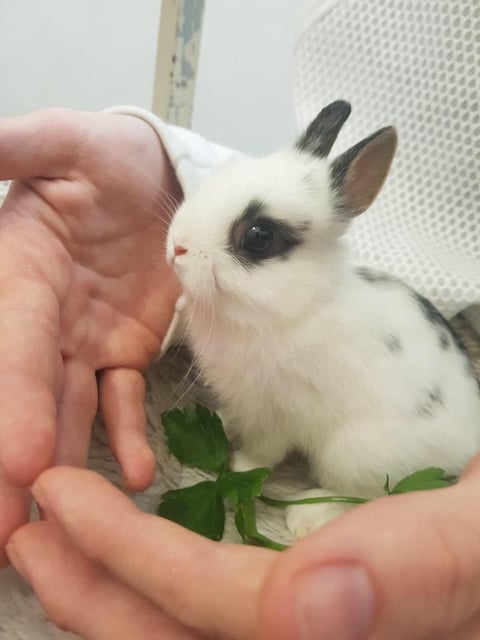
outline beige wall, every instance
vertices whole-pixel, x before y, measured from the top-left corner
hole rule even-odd
[[[197,82],[197,91],[193,115],[193,128],[206,136],[247,152],[263,152],[275,149],[280,145],[291,142],[295,128],[291,67],[297,13],[303,4],[302,0],[206,0],[205,12]]]
[[[85,109],[99,109],[115,104],[128,103],[150,108],[152,103],[153,79],[161,0],[0,0],[0,116],[12,115],[51,105]],[[296,14],[301,0],[206,0],[203,37],[201,48],[196,99],[193,116],[193,128],[211,138],[246,151],[260,152],[274,148],[292,139],[294,124],[290,70]]]
[[[124,102],[150,107],[152,98],[153,79],[160,8],[160,0],[0,0],[0,115],[9,115],[55,104],[74,108],[97,109]]]

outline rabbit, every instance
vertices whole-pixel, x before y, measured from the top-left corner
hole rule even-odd
[[[354,265],[341,238],[353,219],[368,208],[382,187],[395,153],[398,138],[394,126],[381,128],[332,161],[326,159],[350,111],[350,104],[340,99],[321,110],[293,147],[259,158],[241,156],[229,161],[187,198],[174,215],[167,237],[166,256],[184,288],[183,307],[187,337],[206,382],[216,395],[228,435],[240,435],[242,445],[233,458],[233,470],[276,466],[290,450],[300,450],[307,456],[313,476],[320,488],[301,495],[381,496],[387,473],[392,483],[421,468],[436,465],[456,476],[480,447],[480,389],[462,343],[435,306],[404,283],[384,273]],[[287,523],[294,536],[304,535],[346,510],[346,505],[324,504],[288,507]]]

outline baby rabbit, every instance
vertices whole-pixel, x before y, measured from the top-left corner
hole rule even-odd
[[[440,313],[425,299],[396,278],[352,265],[340,238],[351,221],[367,209],[382,187],[395,152],[397,137],[393,126],[378,130],[329,163],[327,156],[351,109],[347,102],[337,101],[323,109],[292,148],[258,159],[241,156],[225,165],[181,205],[172,222],[167,239],[167,260],[172,264],[184,288],[187,335],[207,383],[214,389],[228,433],[241,435],[242,445],[233,460],[233,468],[273,467],[293,448],[305,453],[322,491],[312,490],[313,495],[329,494],[373,497],[381,495],[387,472],[392,484],[411,472],[429,466],[440,466],[450,474],[458,474],[480,446],[480,390],[462,344]],[[299,506],[289,508],[286,519],[294,535],[303,535],[346,508],[338,505]]]

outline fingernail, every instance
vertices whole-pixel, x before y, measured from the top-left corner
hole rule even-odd
[[[293,583],[297,636],[298,640],[366,640],[371,630],[374,615],[375,601],[374,589],[370,579],[364,569],[356,565],[327,565],[301,573],[294,579]]]
[[[45,495],[42,489],[38,483],[35,483],[31,488],[31,492],[35,499],[35,500],[39,507],[39,512],[44,512],[48,514],[49,510],[49,506]]]
[[[14,543],[9,543],[5,548],[6,553],[11,563],[16,570],[26,581],[30,581],[29,578],[29,573],[26,568],[20,555]]]

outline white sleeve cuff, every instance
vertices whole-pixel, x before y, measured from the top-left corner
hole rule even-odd
[[[169,125],[149,111],[141,108],[129,106],[118,106],[106,110],[110,112],[137,117],[145,121],[155,130],[163,145],[176,174],[178,180],[185,196],[189,195],[200,183],[204,178],[208,177],[218,165],[224,163],[238,153],[223,146],[209,142],[197,134],[177,126]]]

